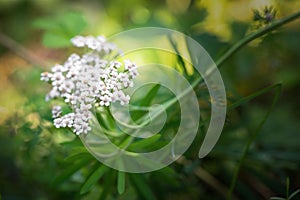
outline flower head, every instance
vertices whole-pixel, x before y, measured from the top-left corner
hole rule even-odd
[[[115,49],[115,45],[106,41],[105,37],[101,36],[96,37],[88,36],[77,36],[71,39],[71,41],[75,47],[87,47],[90,51],[82,55],[74,54],[70,55],[66,62],[62,65],[58,64],[53,66],[51,72],[43,72],[41,75],[41,81],[49,82],[52,86],[51,90],[46,96],[46,101],[55,98],[60,98],[69,105],[73,112],[62,115],[62,110],[60,106],[54,106],[52,110],[52,115],[54,119],[54,126],[58,128],[71,128],[76,135],[82,134],[87,134],[91,129],[89,122],[92,116],[91,109],[98,106],[108,106],[113,102],[119,101],[121,105],[128,104],[130,99],[130,96],[124,94],[123,89],[133,86],[133,80],[138,74],[136,64],[128,60],[127,60],[122,63],[118,61],[109,61],[103,58]]]

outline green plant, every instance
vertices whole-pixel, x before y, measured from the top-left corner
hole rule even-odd
[[[165,38],[173,53],[162,51],[156,52],[150,49],[136,51],[124,57],[142,64],[149,62],[161,63],[169,66],[186,79],[193,88],[182,91],[179,96],[183,97],[193,90],[197,96],[197,103],[201,108],[197,134],[193,142],[184,154],[173,163],[159,170],[145,173],[129,173],[110,168],[96,159],[97,155],[83,144],[85,138],[83,133],[79,138],[68,129],[57,129],[53,126],[50,107],[54,105],[61,105],[64,114],[72,111],[59,101],[45,102],[43,98],[49,88],[42,87],[38,77],[51,60],[41,58],[45,63],[42,70],[28,65],[28,69],[15,69],[4,79],[0,76],[0,81],[8,80],[9,84],[0,85],[1,99],[0,113],[2,119],[6,104],[14,99],[20,99],[13,114],[6,116],[4,121],[0,122],[0,191],[2,199],[200,199],[276,199],[295,199],[299,189],[289,194],[290,188],[297,188],[300,162],[298,110],[299,70],[298,66],[300,62],[298,31],[297,26],[281,27],[299,18],[299,12],[280,19],[275,19],[284,13],[283,9],[270,6],[254,11],[254,18],[252,22],[226,22],[232,34],[231,39],[225,39],[210,32],[203,32],[202,21],[212,13],[208,12],[195,1],[185,1],[180,8],[175,9],[177,4],[172,0],[167,1],[170,8],[164,7],[164,2],[138,0],[122,1],[102,1],[109,20],[100,20],[97,4],[91,10],[88,4],[80,4],[89,13],[84,17],[78,12],[62,13],[51,8],[51,16],[35,20],[33,26],[44,31],[43,44],[49,48],[64,48],[61,50],[38,49],[57,61],[76,49],[70,47],[70,39],[85,32],[106,32],[117,31],[123,27],[130,28],[135,27],[134,22],[144,23],[137,26],[160,26],[175,27],[201,43],[214,59],[221,72],[226,87],[227,99],[227,113],[224,130],[215,147],[205,158],[199,159],[199,150],[205,136],[211,116],[212,100],[204,82],[187,58],[197,54],[186,40],[179,40],[171,35]],[[94,122],[98,122],[99,126],[93,127],[93,133],[105,134],[116,146],[126,149],[134,155],[157,150],[167,145],[174,137],[179,126],[181,112],[178,100],[172,91],[160,84],[154,83],[145,85],[131,95],[129,111],[133,123],[128,126],[118,127],[112,111],[106,107],[99,107],[93,110]],[[131,130],[139,126],[147,126],[152,118],[166,123],[159,133],[147,138],[138,138],[124,134],[124,130]],[[153,67],[147,74],[139,73],[158,79],[164,77],[176,79],[170,71]],[[87,31],[86,16],[93,17],[92,27]],[[291,183],[287,180],[285,190],[282,180],[286,177],[294,177]],[[111,153],[111,149],[102,144],[101,151]],[[87,53],[87,48],[81,48],[77,54]],[[285,198],[271,197],[285,192]],[[116,165],[121,168],[124,163],[120,158]],[[183,48],[186,48],[186,54],[179,56]],[[151,167],[157,163],[143,162]],[[147,16],[142,20],[136,20],[138,16]],[[35,66],[39,66],[36,62],[26,59]],[[170,155],[176,157],[177,152],[173,151]],[[1,87],[7,87],[7,91],[3,91]],[[0,44],[6,39],[1,37]],[[133,41],[129,46],[137,45]],[[95,139],[95,147],[99,145]],[[27,6],[33,5],[32,0]],[[70,5],[68,0],[64,5]],[[63,5],[59,5],[63,11]],[[11,49],[18,47],[13,45]],[[190,131],[188,127],[184,131]]]
[[[77,171],[81,170],[85,166],[89,166],[86,181],[84,182],[80,193],[84,194],[89,191],[100,181],[104,181],[104,187],[100,198],[103,199],[111,192],[111,187],[116,181],[117,185],[116,189],[120,195],[125,192],[126,177],[128,176],[132,186],[136,188],[137,193],[146,199],[156,199],[147,185],[148,185],[144,175],[125,174],[124,172],[116,172],[96,162],[85,149],[81,147],[77,140],[74,140],[70,145],[80,147],[82,149],[67,159],[70,161],[80,160],[73,165],[54,181],[54,185],[56,185],[69,177]],[[275,90],[276,92],[271,107],[254,132],[251,137],[247,138],[247,143],[241,156],[232,179],[230,188],[228,191],[228,199],[232,199],[232,194],[235,187],[239,172],[252,144],[269,116],[277,101],[280,93],[281,84],[274,84],[246,97],[240,99],[229,105],[229,110],[234,109],[239,106],[270,91]],[[277,20],[273,20],[275,16],[275,11],[272,9],[266,8],[263,14],[267,15],[270,11],[272,15],[272,20],[268,20],[265,26],[246,36],[234,45],[219,58],[216,63],[219,68],[222,65],[235,53],[241,48],[250,42],[296,19],[300,17],[300,13],[299,12],[282,19]],[[147,124],[147,120],[143,122],[144,113],[142,112],[145,107],[150,106],[155,97],[161,89],[157,86],[153,86],[152,88],[149,88],[144,97],[135,102],[136,110],[131,113],[134,119],[138,122],[143,124]],[[161,145],[165,143],[161,138],[160,134],[155,137],[140,141],[133,142],[126,137],[121,137],[120,140],[116,138],[116,143],[120,145],[125,145],[129,142],[129,149],[134,150],[138,149],[142,150],[154,148],[156,143]],[[118,135],[118,131],[115,127],[113,119],[108,111],[102,110],[97,115],[98,122],[105,128],[107,133],[114,137]],[[179,56],[178,61],[180,66],[185,73],[187,71],[185,63]],[[194,88],[198,86],[203,80],[201,77],[192,82]],[[166,103],[165,109],[167,109],[173,105],[173,103]],[[259,11],[255,11],[256,20],[259,15]],[[175,49],[177,44],[173,43]],[[175,100],[168,100],[169,102],[173,102]],[[185,90],[183,94],[188,93]],[[294,193],[292,196],[296,195],[298,193]],[[261,20],[266,18],[260,17]],[[166,169],[171,170],[168,166]]]
[[[288,177],[286,180],[286,196],[285,198],[281,197],[272,197],[269,199],[274,200],[290,200],[297,195],[300,191],[300,189],[296,190],[292,193],[290,195],[290,187],[289,189],[290,185],[290,181]]]

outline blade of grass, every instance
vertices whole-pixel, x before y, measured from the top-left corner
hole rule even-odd
[[[290,185],[290,180],[288,176],[286,179],[286,198],[289,199],[289,195]]]
[[[300,189],[299,189],[295,191],[289,196],[289,199],[291,199],[295,196],[300,193]]]
[[[238,164],[236,168],[230,185],[230,190],[229,188],[227,199],[230,200],[232,196],[233,191],[235,187],[239,173],[239,172],[246,157],[248,153],[250,147],[253,142],[256,138],[258,134],[262,128],[264,124],[265,123],[278,100],[281,90],[281,84],[276,84],[267,90],[265,90],[265,93],[271,90],[271,89],[275,90],[275,95],[272,102],[271,106],[266,114],[254,132],[250,138],[249,136],[249,138],[243,152]],[[255,96],[255,94],[251,95],[254,96]]]
[[[227,108],[228,111],[232,110],[252,100],[257,97],[269,92],[270,91],[271,91],[277,88],[277,87],[281,87],[281,83],[278,83],[271,85],[260,90],[256,92],[255,93],[242,98],[235,102],[229,105]]]

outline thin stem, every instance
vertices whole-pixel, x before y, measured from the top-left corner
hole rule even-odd
[[[257,30],[257,31],[250,34],[243,39],[238,42],[234,45],[218,60],[217,59],[216,65],[219,67],[230,57],[242,47],[249,43],[250,42],[266,34],[267,33],[272,31],[290,22],[295,20],[300,17],[300,11],[297,12],[281,19],[277,20],[261,29]]]
[[[7,48],[25,60],[34,65],[38,66],[47,67],[49,64],[24,47],[5,34],[1,32],[0,33],[0,45],[1,45]]]
[[[235,53],[240,49],[252,41],[276,29],[290,22],[295,20],[300,17],[300,11],[298,11],[298,12],[273,22],[273,23],[269,25],[250,34],[238,42],[229,49],[221,58],[216,61],[216,66],[219,68]],[[165,110],[171,106],[179,99],[187,94],[203,81],[203,77],[199,77],[190,85],[193,87],[190,87],[184,90],[179,96],[175,97],[164,103]],[[163,111],[158,111],[155,117],[160,115]],[[143,123],[143,125],[149,123],[149,120]],[[213,72],[212,70],[211,73]]]
[[[232,194],[236,184],[240,170],[245,159],[247,155],[250,148],[251,144],[255,141],[256,137],[262,128],[264,124],[268,118],[275,106],[279,98],[280,93],[282,85],[281,84],[277,84],[273,86],[272,87],[277,90],[275,90],[275,96],[272,103],[270,108],[252,135],[247,142],[246,147],[245,147],[241,157],[237,166],[234,173],[228,193],[227,199],[230,200],[231,200]]]
[[[280,27],[300,17],[300,11],[298,12],[293,14],[279,20],[275,21],[271,24],[250,34],[238,42],[229,49],[221,58],[216,61],[216,64],[218,68],[224,63],[235,53],[241,48],[246,45],[250,42],[266,34],[267,33]],[[183,97],[190,92],[199,84],[203,81],[203,79],[200,75],[191,85],[192,87],[187,88],[179,95],[171,99],[164,103],[164,108],[166,109],[170,107],[177,102],[177,100]],[[145,120],[142,118],[137,122],[139,123],[143,122],[138,126],[140,127],[145,125],[149,123],[151,119]],[[158,117],[163,111],[164,110],[160,110],[155,113],[155,114],[152,118],[152,119]],[[211,73],[213,72],[212,70]]]

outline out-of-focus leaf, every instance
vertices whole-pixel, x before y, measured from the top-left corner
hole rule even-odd
[[[145,96],[141,102],[140,101],[140,106],[149,106],[157,94],[157,93],[161,86],[159,84],[155,84],[149,91]]]
[[[131,151],[131,149],[134,150],[140,150],[153,144],[161,138],[161,134],[157,134],[153,136],[152,137],[140,140],[132,143],[129,148]]]
[[[87,25],[87,23],[84,18],[82,14],[78,12],[67,12],[60,18],[61,22],[60,21],[61,26],[65,26],[66,29],[70,35],[74,36],[84,30],[84,29]]]
[[[266,121],[269,117],[275,106],[279,98],[279,96],[281,92],[282,84],[275,84],[271,86],[270,86],[259,91],[254,94],[244,98],[242,98],[243,100],[241,101],[247,101],[258,94],[263,94],[271,90],[275,90],[275,95],[273,99],[272,103],[269,109],[261,121],[258,126],[255,130],[253,134],[248,139],[246,145],[242,154],[239,162],[236,168],[233,176],[228,194],[228,198],[230,199],[235,186],[237,181],[238,175],[240,171],[240,169],[244,163],[243,163],[249,151],[250,147],[250,145],[254,142],[257,137],[258,134],[261,130]]]
[[[279,197],[272,197],[269,199],[274,200],[287,200],[285,198]]]
[[[217,36],[211,34],[205,33],[201,33],[203,34],[192,35],[193,38],[202,45],[209,54],[214,59],[218,58],[228,46],[228,44],[220,40]]]
[[[85,158],[91,158],[91,157],[93,158],[91,154],[87,152],[82,152],[84,153],[76,153],[69,156],[65,159],[65,162],[70,162],[68,163],[74,162],[78,160],[81,160]]]
[[[248,24],[241,22],[236,22],[238,21],[231,23],[232,33],[232,39],[233,41],[237,41],[244,37],[245,36],[249,26]]]
[[[191,31],[191,27],[192,27],[198,23],[204,21],[208,14],[207,10],[204,8],[197,8],[193,6],[191,6],[187,11],[182,14],[178,15],[177,18],[183,30],[183,31],[187,32]]]
[[[60,144],[69,148],[72,148],[83,147],[83,145],[79,138],[75,138],[74,140],[60,143]]]
[[[295,191],[289,196],[289,199],[291,199],[299,193],[300,193],[300,189],[299,189]]]
[[[144,107],[150,106],[152,101],[153,101],[157,94],[161,86],[159,84],[155,84],[144,96],[139,102],[139,106]],[[148,112],[144,111],[141,111],[137,110],[131,113],[133,114],[131,115],[133,120],[137,120]]]
[[[59,48],[66,47],[71,45],[70,39],[76,35],[80,34],[83,31],[87,24],[81,13],[77,12],[67,12],[57,16],[38,19],[37,20],[33,22],[33,27],[44,30],[46,32],[45,33],[42,40],[44,45],[49,48]]]
[[[130,178],[133,184],[137,191],[141,196],[143,199],[148,200],[154,200],[156,199],[149,186],[143,174],[130,174]]]
[[[56,20],[49,18],[38,18],[40,19],[36,19],[32,24],[33,27],[36,28],[49,31],[58,31],[60,30],[60,26],[59,25],[56,21]]]
[[[117,187],[117,189],[119,194],[123,194],[125,190],[125,172],[119,171],[118,172]]]
[[[80,194],[83,194],[89,191],[97,182],[104,174],[104,173],[108,171],[109,168],[104,165],[102,165],[98,168],[91,174],[83,185],[80,191]]]
[[[112,186],[114,182],[113,181],[115,180],[116,172],[115,170],[111,170],[109,169],[110,171],[106,173],[106,176],[104,178],[104,185],[103,190],[100,197],[101,200],[105,200],[112,190],[113,188]]]
[[[51,184],[55,186],[61,184],[63,182],[71,176],[76,172],[86,165],[90,163],[94,158],[92,157],[86,157],[71,165],[65,170],[64,171],[61,175],[57,176]]]
[[[71,37],[60,33],[48,32],[47,31],[44,35],[42,40],[43,44],[44,45],[49,48],[60,48],[65,47],[71,45],[70,38]]]

